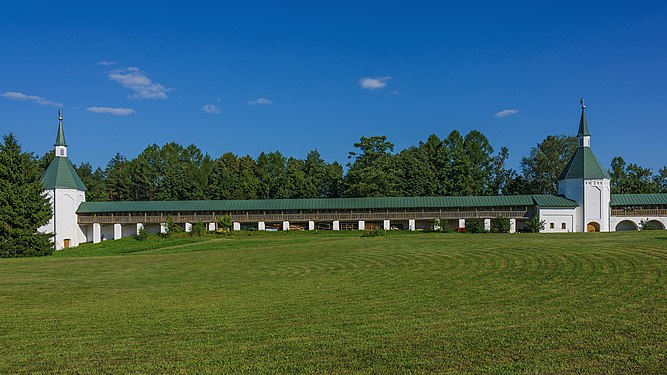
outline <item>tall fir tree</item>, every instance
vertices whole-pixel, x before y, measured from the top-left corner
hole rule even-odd
[[[46,224],[52,215],[51,208],[47,198],[42,195],[44,189],[40,179],[39,166],[31,155],[23,152],[15,137],[11,134],[4,136],[4,142],[0,147],[0,257],[17,257],[50,255],[54,248],[50,241],[51,235],[36,232],[38,228]]]

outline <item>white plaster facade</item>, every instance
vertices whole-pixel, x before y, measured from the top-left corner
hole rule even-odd
[[[85,191],[73,189],[64,189],[56,188],[54,189],[45,191],[45,196],[47,196],[51,205],[53,216],[46,225],[38,229],[39,232],[46,233],[54,233],[53,239],[56,251],[68,247],[75,247],[88,241],[86,231],[78,225],[76,211],[80,204],[85,201]]]
[[[611,197],[610,180],[605,178],[599,179],[581,179],[569,179],[559,181],[559,186],[558,193],[578,203],[579,206],[573,209],[552,209],[548,210],[540,209],[540,215],[541,219],[547,221],[550,219],[557,220],[557,216],[562,216],[561,220],[566,220],[566,217],[572,217],[567,226],[568,230],[563,230],[560,226],[551,231],[549,224],[545,227],[545,232],[585,232],[590,231],[587,225],[595,223],[600,227],[596,231],[608,232],[614,230],[610,225],[610,216],[611,210],[610,205]]]

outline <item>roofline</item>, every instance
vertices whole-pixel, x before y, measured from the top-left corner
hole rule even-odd
[[[434,208],[454,208],[505,207],[528,206],[550,208],[571,208],[579,206],[576,202],[561,196],[553,195],[509,195],[505,196],[451,196],[429,197],[383,197],[361,198],[324,198],[290,199],[246,200],[196,200],[174,201],[125,201],[103,202],[83,202],[76,213],[139,212],[169,212],[192,211],[229,211],[318,210],[377,209]],[[550,204],[542,206],[538,205],[538,199],[542,201],[542,197],[554,200],[561,200],[562,204]],[[476,205],[467,204],[464,200],[497,200],[499,199],[507,202],[480,202]],[[300,206],[288,207],[294,202],[302,203]],[[346,201],[350,204],[334,204],[334,202],[340,203]],[[370,204],[368,206],[362,205],[362,201]],[[517,202],[516,199],[526,199],[522,202]],[[409,199],[413,202],[401,202]],[[137,208],[137,204],[145,207]],[[442,200],[436,203],[432,200]],[[187,207],[177,207],[183,204]],[[263,208],[262,203],[267,203]],[[415,200],[424,202],[414,202]]]

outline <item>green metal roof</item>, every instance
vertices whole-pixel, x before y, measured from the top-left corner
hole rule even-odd
[[[566,198],[562,196],[548,195],[532,195],[533,199],[537,206],[544,208],[572,208],[578,206],[577,202]]]
[[[557,180],[574,179],[601,179],[603,178],[610,179],[609,175],[595,156],[590,147],[579,147],[571,158],[563,171]]]
[[[585,111],[585,106],[582,106],[582,110],[579,127],[578,133],[577,135],[578,137],[583,136],[590,136],[590,135],[587,123]]]
[[[611,206],[631,206],[654,205],[667,205],[667,194],[611,194]]]
[[[45,189],[63,188],[80,190],[84,191],[87,190],[68,158],[64,157],[55,157],[45,172],[41,179],[41,181]]]
[[[546,207],[576,207],[577,203],[561,197],[543,195],[516,195],[512,196],[457,196],[435,197],[399,197],[363,198],[300,199],[248,200],[183,201],[128,201],[106,202],[84,202],[79,207],[77,213],[143,212],[240,211],[310,210],[387,209],[434,208],[453,208],[531,206],[538,205]]]
[[[64,131],[63,129],[62,122],[59,122],[59,126],[57,135],[56,140],[54,146],[67,146],[64,135]]]

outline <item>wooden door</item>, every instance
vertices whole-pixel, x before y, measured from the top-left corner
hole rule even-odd
[[[69,239],[64,239],[64,248],[66,249],[70,248],[70,244],[71,240]]]

